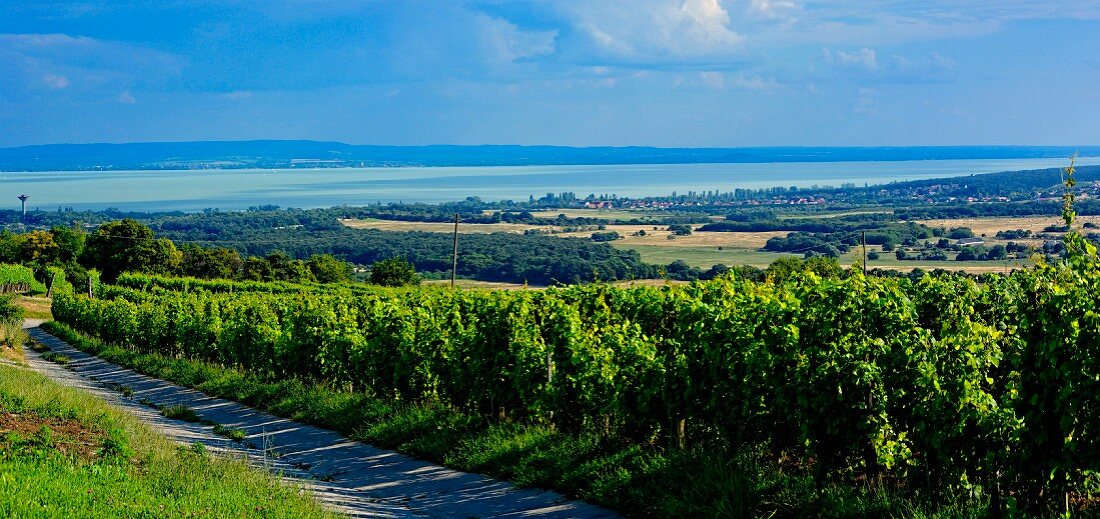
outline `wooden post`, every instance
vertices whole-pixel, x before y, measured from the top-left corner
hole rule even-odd
[[[454,288],[456,283],[458,248],[458,236],[459,214],[455,213],[455,222],[453,240],[452,272],[451,279],[451,287]]]
[[[54,286],[55,282],[56,274],[55,272],[51,272],[50,282],[49,286],[47,290],[46,297],[48,299],[52,297],[52,293]]]

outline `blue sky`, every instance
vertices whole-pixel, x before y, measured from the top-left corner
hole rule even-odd
[[[1100,2],[1093,0],[818,0],[710,0],[322,1],[318,0],[73,2],[6,0],[0,4],[0,146],[68,142],[263,139],[334,140],[358,144],[522,144],[706,146],[810,145],[1100,144]]]

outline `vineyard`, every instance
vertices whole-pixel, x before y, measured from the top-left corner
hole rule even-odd
[[[618,288],[596,284],[541,291],[349,290],[312,287],[292,294],[288,287],[184,281],[144,276],[124,276],[116,286],[101,285],[95,299],[61,293],[52,308],[58,320],[95,337],[140,351],[207,361],[275,378],[299,378],[408,402],[433,402],[491,419],[543,424],[565,433],[596,433],[655,448],[742,449],[765,444],[771,456],[807,470],[820,480],[875,480],[938,496],[983,495],[1030,507],[1080,500],[1100,483],[1100,378],[1100,268],[1085,256],[1066,266],[1050,266],[977,281],[956,277],[926,277],[918,281],[861,277],[830,280],[806,274],[780,284],[723,279],[684,286]]]
[[[35,279],[34,272],[30,267],[20,265],[0,264],[0,293],[10,293],[35,292],[44,293],[47,289],[42,283]]]

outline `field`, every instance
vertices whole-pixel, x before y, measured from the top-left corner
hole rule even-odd
[[[340,222],[347,227],[359,229],[375,229],[387,231],[414,231],[444,233],[454,233],[454,222],[424,222],[370,219],[363,219],[359,220],[349,219]],[[527,229],[539,228],[539,226],[523,224],[498,223],[494,224],[483,224],[459,223],[459,234],[488,234],[498,232],[523,233]]]
[[[569,218],[599,218],[611,220],[619,219],[624,220],[653,217],[659,213],[655,210],[635,210],[613,209],[595,209],[569,208],[567,209],[558,209],[542,211],[532,211],[532,215],[539,218],[556,218],[562,214]]]
[[[762,268],[787,254],[763,251],[763,247],[769,238],[786,236],[788,231],[740,232],[695,232],[688,236],[673,236],[665,225],[607,225],[605,230],[619,233],[622,238],[608,243],[615,248],[637,251],[645,263],[664,265],[681,260],[694,267],[705,269],[717,264],[734,265],[749,265]],[[918,222],[934,227],[971,227],[977,236],[986,235],[987,244],[1008,243],[993,237],[997,231],[1023,229],[1040,232],[1047,226],[1059,223],[1054,217],[1011,217],[958,220],[930,220]],[[1003,272],[1006,266],[1004,262],[908,261],[898,261],[889,253],[881,253],[880,259],[869,261],[869,268],[882,268],[907,271],[916,268],[927,270],[942,269],[974,273]],[[371,219],[367,220],[349,220],[342,222],[352,228],[371,228],[395,231],[453,232],[453,223],[407,222]],[[459,233],[523,232],[528,229],[557,229],[553,227],[500,223],[496,224],[460,224]],[[523,285],[462,282],[463,286],[483,288],[517,288]],[[846,267],[858,263],[861,252],[854,250],[840,257],[841,264]],[[557,237],[589,238],[593,231],[551,234]],[[571,218],[598,210],[579,209],[575,210],[564,210]],[[865,213],[869,211],[853,211],[848,213],[820,215],[824,218]],[[1025,260],[1013,260],[1008,265],[1009,269],[1030,263]],[[1014,241],[1041,245],[1040,239],[1023,239]],[[1092,221],[1100,224],[1100,217],[1081,217],[1082,222]],[[639,231],[645,231],[645,236],[639,236]],[[868,250],[879,250],[874,246]]]
[[[1035,233],[1042,232],[1045,227],[1053,225],[1061,226],[1065,224],[1060,217],[1049,216],[1047,217],[991,217],[967,219],[952,219],[920,220],[916,223],[921,223],[933,228],[938,227],[950,228],[955,227],[968,227],[972,229],[976,236],[985,236],[992,239],[998,231],[1004,231],[1020,229],[1029,230]],[[1100,225],[1100,216],[1079,216],[1077,223],[1082,224],[1090,222]]]
[[[541,288],[533,286],[529,287],[522,284],[474,280],[468,279],[456,279],[456,286],[460,288],[467,289],[502,290],[521,290],[527,288]],[[436,279],[434,280],[424,280],[423,284],[431,286],[450,286],[450,279]]]

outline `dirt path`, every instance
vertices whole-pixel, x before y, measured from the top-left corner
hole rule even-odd
[[[27,348],[27,361],[33,369],[63,384],[84,389],[132,413],[168,437],[181,443],[201,443],[214,452],[245,458],[251,463],[282,474],[286,479],[313,489],[319,499],[337,510],[356,517],[390,517],[488,518],[495,517],[568,518],[614,518],[614,513],[586,503],[569,500],[554,492],[519,488],[484,476],[460,472],[344,438],[337,433],[276,417],[230,401],[210,397],[202,393],[145,376],[82,352],[37,327],[40,322],[27,321],[30,337],[72,360],[64,366],[42,359],[40,354]],[[197,412],[201,418],[247,433],[244,442],[236,442],[214,434],[211,426],[166,419],[148,405],[149,401],[159,406],[184,405]],[[122,386],[133,392],[123,397]]]

